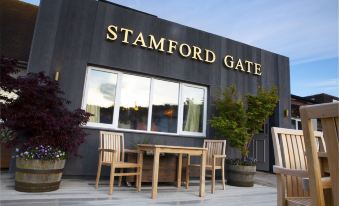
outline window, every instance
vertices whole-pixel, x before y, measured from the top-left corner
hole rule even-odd
[[[163,132],[172,133],[177,133],[178,115],[179,88],[179,84],[177,83],[154,79],[153,84],[152,110],[151,131]]]
[[[88,112],[93,114],[87,124],[88,127],[105,128],[126,131],[135,131],[153,133],[163,133],[177,135],[205,136],[206,129],[207,93],[207,88],[195,85],[136,75],[92,67],[88,67],[84,91],[83,108]]]
[[[89,70],[87,83],[87,91],[86,106],[85,110],[88,112],[94,114],[91,116],[89,121],[92,122],[97,123],[112,124],[113,120],[113,113],[114,109],[116,88],[117,80],[117,75],[113,73],[105,72],[92,69],[94,70]]]
[[[301,130],[302,130],[301,120],[296,118],[291,118],[292,129]]]
[[[182,130],[186,132],[196,132],[201,133],[203,130],[203,121],[204,113],[203,115],[204,107],[204,89],[190,86],[183,85],[182,89],[182,93],[183,115],[183,119]]]
[[[131,129],[138,130],[147,130],[147,123],[149,104],[150,85],[151,79],[143,77],[126,74],[122,74],[121,87],[120,105],[119,116],[119,120],[118,127],[121,128]]]

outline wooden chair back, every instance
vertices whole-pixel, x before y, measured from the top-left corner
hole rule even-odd
[[[323,131],[328,161],[330,176],[333,202],[335,206],[339,206],[339,139],[338,135],[339,129],[339,102],[333,102],[335,103],[330,103],[306,106],[300,108],[301,119],[303,127],[303,131],[305,136],[306,154],[308,162],[308,166],[310,181],[310,191],[313,205],[320,206],[325,205],[322,180],[321,177],[321,170],[316,146],[316,142],[314,141],[313,126],[311,120],[314,119],[320,119]]]
[[[301,130],[288,129],[275,127],[272,127],[272,135],[274,148],[275,158],[275,165],[290,169],[307,170],[307,162],[305,152],[305,147],[303,131]],[[287,197],[300,197],[309,196],[309,192],[305,191],[303,188],[302,178],[294,176],[286,176],[284,185],[285,185]],[[324,143],[323,136],[321,132],[315,131],[314,134],[318,146],[318,150],[324,150]]]
[[[205,138],[203,145],[203,147],[208,149],[206,161],[207,166],[208,165],[212,165],[213,163],[213,155],[225,155],[226,147],[226,140],[206,140]],[[219,158],[216,161],[216,166],[221,166],[222,164],[223,159]]]
[[[103,131],[100,131],[100,143],[99,147],[103,149],[112,149],[116,151],[115,159],[113,161],[112,157],[112,153],[103,151],[101,158],[102,162],[113,162],[111,161],[118,162],[123,162],[124,160],[124,137],[123,133],[119,133]]]

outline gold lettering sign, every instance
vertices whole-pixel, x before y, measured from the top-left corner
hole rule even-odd
[[[206,63],[211,64],[215,62],[217,57],[214,51],[206,48],[202,48],[198,46],[194,45],[190,45],[186,43],[182,43],[174,40],[168,39],[161,37],[160,39],[151,34],[145,35],[141,32],[136,33],[131,29],[121,27],[120,29],[115,25],[110,25],[107,27],[106,40],[109,41],[115,41],[119,38],[121,42],[127,45],[130,44],[136,47],[140,47],[152,50],[163,52],[170,54],[177,53],[184,58],[188,58],[197,61]],[[240,72],[244,72],[256,75],[261,76],[262,72],[261,64],[253,62],[248,60],[244,60],[239,58],[235,58],[231,55],[226,54],[223,59],[223,65],[227,68]]]
[[[236,70],[243,72],[245,72],[260,76],[261,76],[262,72],[261,71],[261,64],[251,62],[251,61],[239,59],[234,60],[234,57],[230,55],[226,55],[224,58],[224,65],[228,68]],[[251,66],[254,65],[254,68]]]

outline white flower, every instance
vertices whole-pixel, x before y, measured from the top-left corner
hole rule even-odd
[[[14,151],[19,152],[19,148],[15,148],[17,149]]]

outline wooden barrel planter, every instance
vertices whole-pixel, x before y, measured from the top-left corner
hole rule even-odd
[[[65,160],[26,160],[21,158],[17,158],[16,161],[15,186],[15,190],[23,192],[46,192],[53,191],[59,189],[60,184],[62,175],[63,169],[65,165]]]
[[[247,187],[252,187],[254,184],[254,176],[256,172],[256,166],[251,166],[233,165],[227,164],[226,167],[227,184],[234,186]]]

